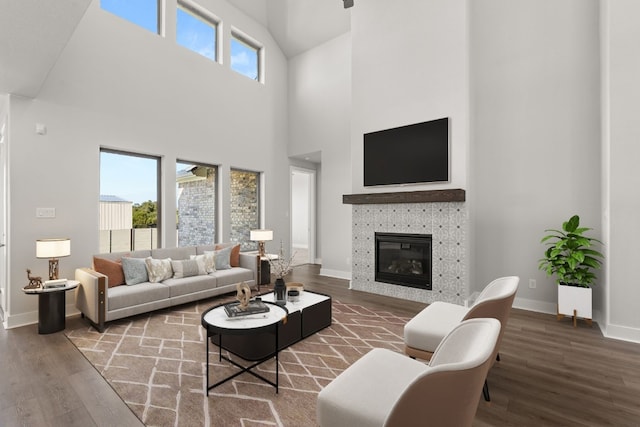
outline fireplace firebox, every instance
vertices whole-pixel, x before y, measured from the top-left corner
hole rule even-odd
[[[428,290],[432,290],[432,235],[423,234],[381,233],[375,232],[375,281]]]

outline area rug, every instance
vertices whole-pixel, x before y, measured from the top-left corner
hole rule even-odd
[[[316,401],[319,391],[347,367],[376,346],[401,352],[403,348],[403,326],[409,319],[389,312],[372,310],[364,306],[333,301],[331,326],[280,352],[279,393],[271,386],[246,373],[211,390],[207,398],[205,391],[206,332],[200,323],[202,312],[221,301],[213,299],[112,322],[102,335],[90,327],[66,331],[66,335],[108,382],[146,426],[316,426]],[[226,361],[218,362],[217,347],[210,345],[210,376],[212,383],[237,370]],[[275,360],[271,359],[257,368],[264,377],[275,378]]]

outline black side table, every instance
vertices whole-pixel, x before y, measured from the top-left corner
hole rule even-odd
[[[22,290],[27,294],[37,294],[39,299],[38,308],[38,334],[48,334],[60,331],[65,329],[65,319],[66,315],[65,302],[65,292],[77,288],[80,282],[73,280],[68,280],[66,286],[54,288],[43,288],[43,287],[32,289],[23,288]]]

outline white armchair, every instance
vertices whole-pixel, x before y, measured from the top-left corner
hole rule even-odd
[[[407,427],[415,426],[462,427],[472,425],[484,380],[491,364],[495,346],[500,332],[500,323],[495,319],[472,319],[458,324],[441,342],[428,365],[387,349],[373,349],[337,377],[319,393],[317,408],[317,420],[321,426],[332,427],[398,426]]]
[[[462,321],[474,318],[494,318],[500,321],[501,325],[500,335],[496,344],[494,358],[499,358],[498,353],[503,334],[507,323],[519,281],[519,277],[510,276],[496,279],[487,285],[470,308],[445,302],[435,302],[426,307],[406,324],[404,330],[405,353],[411,357],[429,360],[433,353],[444,337]],[[486,382],[483,390],[485,400],[490,401],[488,386]]]

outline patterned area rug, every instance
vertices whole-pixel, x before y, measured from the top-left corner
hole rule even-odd
[[[67,331],[66,336],[87,358],[146,426],[316,426],[316,401],[318,392],[342,371],[373,348],[382,347],[401,352],[403,348],[403,326],[409,319],[389,312],[373,311],[363,306],[333,301],[333,317],[331,326],[280,352],[279,393],[271,386],[245,373],[205,394],[205,329],[200,325],[201,313],[212,306],[221,303],[222,299],[212,299],[133,317],[110,323],[107,330],[101,334],[89,327]],[[217,347],[210,345],[210,373],[212,384],[238,369],[224,361],[218,362]],[[255,368],[264,376],[275,379],[275,358]]]

